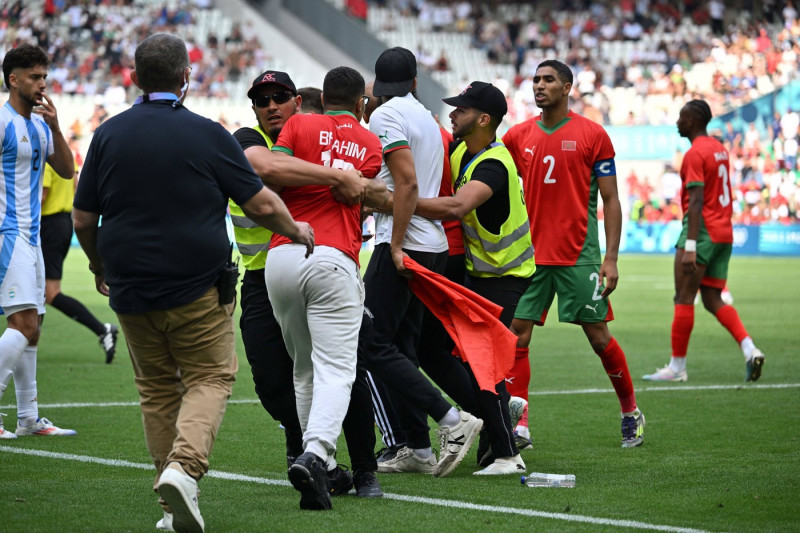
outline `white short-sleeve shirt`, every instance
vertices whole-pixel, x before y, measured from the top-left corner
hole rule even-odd
[[[394,97],[376,109],[371,116],[369,124],[370,130],[378,136],[381,142],[384,156],[393,151],[403,149],[410,149],[413,156],[418,186],[419,198],[438,198],[441,183],[444,153],[442,139],[438,125],[429,111],[410,94],[402,97]],[[447,251],[448,247],[444,231],[440,221],[433,221],[414,215],[409,224],[404,241],[403,247],[414,251],[437,252]],[[393,219],[391,215],[375,214],[376,233],[375,244],[391,243]],[[390,191],[394,191],[394,182],[384,159],[379,175],[384,181]]]
[[[7,101],[0,111],[0,214],[3,218],[0,224],[0,235],[16,235],[35,246],[40,245],[39,232],[41,212],[42,178],[47,158],[55,152],[50,129],[39,115],[33,113],[29,120],[15,111]]]

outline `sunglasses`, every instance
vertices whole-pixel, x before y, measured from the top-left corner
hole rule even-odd
[[[269,106],[270,100],[274,101],[276,105],[282,104],[287,102],[294,97],[294,93],[290,91],[282,91],[269,95],[259,96],[253,99],[253,104],[257,107],[261,108],[265,108]]]

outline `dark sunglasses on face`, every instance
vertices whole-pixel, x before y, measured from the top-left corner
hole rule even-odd
[[[287,102],[294,97],[294,93],[290,91],[282,91],[269,95],[259,96],[253,99],[253,103],[256,107],[263,108],[268,107],[271,100],[278,104],[282,104]]]

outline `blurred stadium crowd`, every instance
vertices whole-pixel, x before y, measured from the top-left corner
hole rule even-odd
[[[722,2],[718,0],[556,0],[552,2],[388,0],[329,0],[365,21],[366,27],[391,45],[407,46],[448,90],[457,92],[478,73],[506,92],[509,102],[508,127],[537,115],[532,92],[532,76],[539,61],[556,56],[575,70],[571,109],[605,125],[673,125],[681,106],[692,97],[708,100],[716,117],[787,85],[798,77],[800,54],[800,18],[792,0]],[[94,115],[75,119],[70,128],[75,139],[83,141],[109,113],[132,101],[137,92],[130,79],[134,48],[144,36],[161,30],[186,38],[192,63],[191,96],[225,99],[271,60],[252,25],[224,18],[209,0],[171,2],[119,0],[48,0],[29,2],[0,0],[0,54],[24,41],[45,47],[53,61],[49,74],[50,93],[88,97],[96,104]],[[729,123],[719,132],[732,156],[732,182],[737,192],[736,221],[745,223],[796,222],[800,205],[800,174],[797,167],[799,110],[791,110],[764,128],[749,127],[742,132]],[[629,196],[630,220],[665,221],[681,217],[675,175],[680,163],[678,154],[660,176],[620,176],[620,187]]]

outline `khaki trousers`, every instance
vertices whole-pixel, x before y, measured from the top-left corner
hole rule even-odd
[[[233,314],[234,304],[220,306],[216,287],[212,287],[200,298],[189,304],[164,311],[152,311],[137,315],[117,314],[126,339],[135,373],[135,382],[139,393],[146,443],[157,470],[156,480],[167,464],[174,461],[180,463],[188,475],[199,480],[209,469],[208,459],[225,411],[238,367],[234,344]]]

